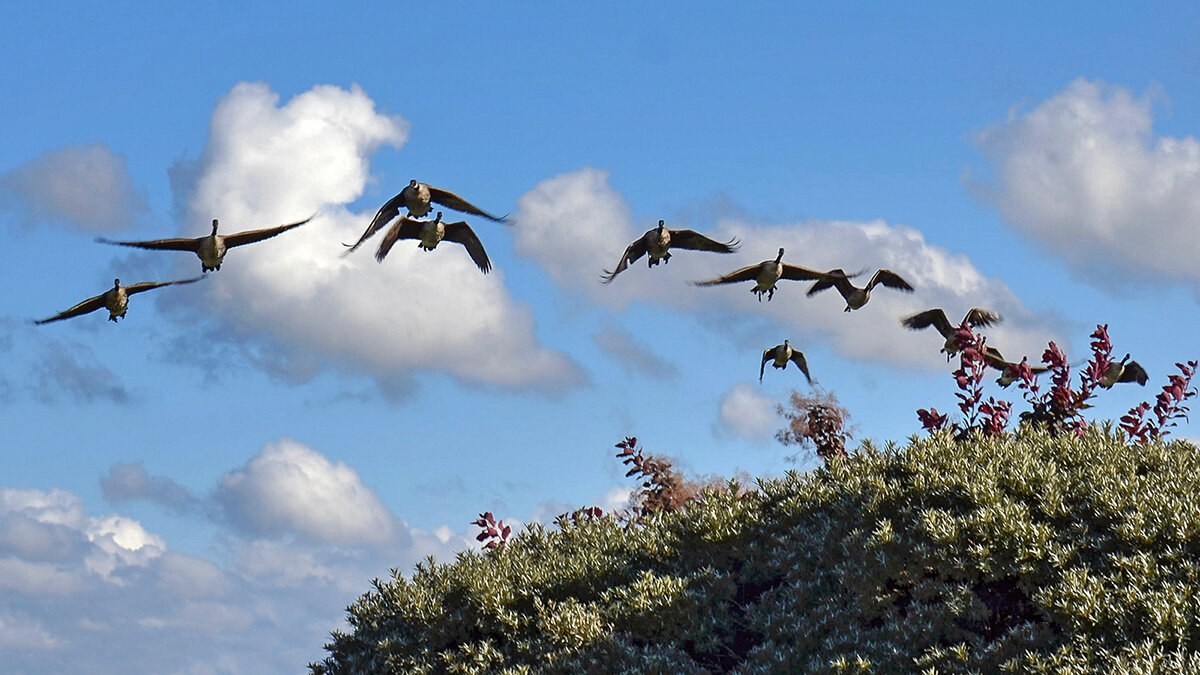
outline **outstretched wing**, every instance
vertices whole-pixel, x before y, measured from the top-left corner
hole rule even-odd
[[[739,241],[735,238],[726,243],[717,242],[692,230],[670,230],[670,247],[675,248],[708,251],[720,253],[731,253],[737,250],[739,246]]]
[[[613,271],[605,270],[601,277],[603,283],[608,284],[614,279],[616,275],[625,270],[629,264],[635,262],[647,252],[648,248],[644,237],[640,237],[627,247],[618,265]]]
[[[223,236],[226,247],[235,247],[257,242],[269,238],[276,236],[286,231],[302,225],[310,221],[316,214],[301,221],[270,228],[241,232],[230,235]]]
[[[933,308],[905,318],[901,321],[902,325],[912,330],[922,330],[932,325],[944,337],[948,339],[954,334],[954,328],[950,323],[944,311],[940,308]],[[968,320],[972,313],[968,313]]]
[[[430,200],[448,207],[455,210],[481,216],[497,222],[507,222],[507,215],[502,217],[497,217],[485,212],[454,193],[446,190],[429,186]]]
[[[174,238],[144,241],[115,241],[97,236],[96,241],[102,243],[147,249],[185,251],[198,252],[202,238]]]
[[[817,273],[817,282],[807,291],[806,295],[811,296],[817,293],[835,286],[844,297],[853,291],[853,286],[849,283],[849,278],[842,269],[838,268],[824,273]]]
[[[794,363],[801,371],[805,376],[810,385],[812,384],[812,380],[809,371],[805,356],[801,351],[793,349],[790,361]]]
[[[781,278],[789,280],[816,280],[821,278],[821,273],[815,270],[795,265],[784,264]]]
[[[756,280],[762,263],[759,263],[738,269],[730,273],[714,279],[696,282],[692,282],[693,285],[700,286],[707,286],[745,281],[752,280]]]
[[[355,250],[364,242],[397,217],[400,210],[404,205],[403,191],[386,202],[380,208],[367,228],[357,241],[352,245],[346,245],[350,248],[342,255],[347,255]]]
[[[1144,386],[1148,380],[1148,375],[1142,366],[1135,361],[1131,361],[1126,364],[1118,382],[1136,382],[1140,385]]]
[[[444,239],[461,244],[466,248],[470,256],[480,270],[484,273],[488,273],[491,268],[491,263],[481,242],[468,224],[464,220],[459,222],[444,224]]]
[[[913,291],[913,287],[906,281],[897,274],[887,269],[879,269],[872,277],[866,288],[869,291],[877,285],[881,285],[891,288],[907,292]]]
[[[760,383],[762,380],[764,375],[766,363],[773,359],[775,348],[769,348],[764,350],[760,367]]]
[[[34,321],[39,325],[74,317],[89,313],[99,309],[105,306],[104,293],[99,295],[85,300],[66,310],[46,319]]]
[[[196,277],[190,279],[161,282],[143,282],[126,286],[122,286],[128,295],[132,295],[165,286],[187,284],[194,283],[206,277]]]
[[[964,321],[970,325],[976,327],[987,327],[1002,321],[1002,317],[993,312],[979,308],[971,308],[964,317]]]
[[[382,239],[375,255],[378,262],[382,262],[398,239],[419,239],[423,224],[419,221],[414,220],[407,217],[403,217],[391,226]]]

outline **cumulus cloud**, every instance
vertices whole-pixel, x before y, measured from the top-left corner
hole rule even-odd
[[[77,342],[65,343],[54,340],[43,341],[41,358],[33,366],[33,381],[31,385],[35,397],[44,402],[55,402],[62,396],[75,403],[87,403],[102,401],[123,404],[129,401],[130,394],[118,376],[100,362],[90,347]]]
[[[731,388],[722,396],[719,406],[719,415],[720,429],[753,442],[764,442],[770,439],[775,431],[781,424],[775,409],[776,403],[771,397],[756,389],[757,384],[739,383]]]
[[[618,361],[628,373],[635,373],[661,380],[671,380],[678,377],[679,371],[675,365],[662,358],[636,339],[630,332],[622,328],[610,325],[593,335],[593,340],[607,354]]]
[[[645,230],[633,227],[622,199],[607,185],[607,173],[586,169],[545,180],[518,201],[517,251],[536,260],[564,287],[580,289],[598,303],[619,304],[636,301],[684,312],[698,313],[748,346],[762,349],[772,345],[757,344],[764,321],[784,328],[776,342],[786,337],[802,349],[806,340],[821,339],[845,356],[868,361],[944,369],[939,336],[905,331],[897,325],[902,317],[933,307],[943,307],[953,316],[977,305],[1001,313],[1006,322],[987,334],[1006,355],[1040,354],[1047,340],[1056,337],[1057,320],[1029,311],[1002,280],[986,277],[964,256],[927,242],[917,229],[883,222],[813,221],[790,224],[765,224],[742,218],[721,219],[710,229],[683,223],[668,223],[676,227],[694,227],[719,240],[741,239],[741,251],[728,255],[683,251],[668,264],[651,269],[636,264],[608,285],[597,284],[597,274],[617,263],[625,246]],[[834,289],[812,298],[804,296],[809,284],[782,281],[772,302],[755,302],[748,283],[706,288],[692,287],[689,282],[715,277],[776,256],[779,246],[786,249],[784,261],[823,270],[841,267],[849,272],[887,268],[899,273],[917,289],[912,295],[879,288],[868,306],[846,315],[845,304]]]
[[[1016,113],[978,135],[976,143],[995,173],[991,182],[970,182],[971,189],[998,209],[1007,222],[1065,259],[1075,270],[1106,285],[1149,276],[1200,281],[1195,261],[1200,255],[1200,141],[1191,136],[1181,138],[1156,136],[1153,130],[1153,94],[1137,95],[1123,87],[1081,78],[1028,112]]]
[[[0,176],[0,208],[15,214],[17,221],[27,225],[44,224],[64,225],[87,232],[113,231],[127,227],[147,210],[144,199],[136,188],[127,170],[124,157],[115,153],[103,143],[69,146],[52,151]]]
[[[263,84],[241,84],[223,98],[212,116],[208,145],[198,159],[171,172],[187,216],[184,235],[202,235],[213,216],[231,231],[295,221],[320,210],[311,223],[268,241],[232,251],[215,282],[206,285],[204,311],[218,322],[223,338],[249,346],[248,353],[272,356],[258,365],[282,379],[310,377],[329,365],[377,376],[382,389],[394,395],[407,374],[423,370],[445,371],[462,380],[511,387],[559,388],[580,382],[580,370],[566,355],[543,348],[533,334],[534,321],[529,308],[516,304],[503,285],[503,271],[480,274],[461,247],[449,244],[427,253],[407,244],[398,245],[381,265],[365,250],[343,258],[340,242],[356,240],[375,212],[352,213],[341,206],[360,196],[368,180],[369,157],[383,144],[400,147],[407,139],[407,123],[397,116],[381,114],[361,88],[315,87],[280,106],[278,96]],[[178,320],[194,323],[198,318],[185,308],[175,309]],[[508,235],[501,229],[481,231],[481,239]],[[189,258],[187,269],[199,264]]]
[[[166,476],[152,476],[145,469],[141,461],[134,463],[117,463],[111,466],[106,474],[101,477],[100,483],[103,496],[108,501],[115,504],[133,500],[145,500],[158,504],[178,513],[190,512],[201,508],[201,500],[195,496],[186,488]]]
[[[372,490],[363,484],[357,472],[343,462],[333,462],[318,452],[291,439],[284,439],[266,446],[242,468],[225,474],[220,481],[217,498],[231,522],[244,530],[255,534],[270,535],[293,532],[322,541],[337,543],[384,543],[393,537],[394,518]]]

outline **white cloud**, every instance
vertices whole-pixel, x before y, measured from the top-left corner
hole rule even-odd
[[[28,617],[17,617],[10,614],[0,614],[0,654],[7,650],[21,651],[28,650],[43,650],[52,649],[60,646],[61,642],[53,637],[44,629],[40,623]]]
[[[222,99],[213,115],[208,145],[196,164],[175,169],[175,175],[189,178],[178,188],[186,195],[187,235],[203,234],[214,216],[229,230],[249,229],[299,220],[320,209],[313,222],[271,240],[232,251],[214,282],[205,285],[207,313],[218,321],[225,339],[252,346],[251,351],[272,357],[258,365],[278,376],[303,379],[330,365],[373,375],[390,391],[412,371],[443,370],[463,380],[512,387],[558,388],[578,383],[582,379],[576,364],[561,353],[548,351],[534,338],[532,312],[515,303],[504,287],[502,270],[481,275],[461,248],[450,243],[427,253],[405,243],[396,247],[382,265],[366,249],[344,258],[342,242],[356,240],[375,212],[351,213],[340,206],[360,196],[368,180],[368,157],[384,143],[399,148],[408,136],[404,120],[377,112],[371,99],[360,88],[315,87],[279,107],[278,96],[265,85],[242,83]],[[503,227],[482,223],[478,227],[482,241],[509,235]],[[182,321],[198,320],[184,308],[174,310]],[[195,270],[200,263],[190,257],[182,269]]]
[[[158,576],[157,587],[175,596],[194,599],[203,598],[211,599],[225,595],[232,585],[220,567],[209,561],[191,556],[173,552],[167,552],[161,558],[156,568]]]
[[[722,396],[719,406],[719,420],[723,428],[741,437],[754,442],[764,442],[770,439],[777,428],[781,426],[780,419],[775,410],[776,402],[769,396],[756,389],[757,384],[739,383],[731,388]]]
[[[34,489],[0,488],[0,513],[21,513],[41,523],[61,525],[82,531],[86,524],[86,517],[82,499],[70,492],[59,489],[53,489],[48,492]]]
[[[124,157],[115,153],[102,143],[69,146],[52,151],[0,176],[0,207],[14,211],[20,221],[28,225],[48,223],[66,225],[84,231],[110,231],[126,228],[148,208],[127,171]]]
[[[393,517],[374,492],[363,484],[356,470],[342,462],[332,462],[320,453],[295,441],[286,438],[266,446],[241,469],[229,472],[220,481],[217,496],[231,522],[250,533],[268,535],[294,532],[322,541],[338,543],[384,543],[394,537]]]
[[[163,555],[166,549],[165,541],[159,536],[148,532],[136,521],[116,514],[92,519],[86,531],[87,538],[95,547],[84,560],[88,569],[118,585],[125,585],[125,581],[113,575],[116,570],[127,567],[145,567],[153,560]]]
[[[971,183],[976,192],[994,204],[1009,224],[1042,243],[1088,277],[1110,286],[1131,278],[1160,277],[1200,281],[1195,261],[1200,255],[1200,141],[1191,136],[1179,138],[1154,135],[1152,109],[1155,96],[1148,93],[1138,97],[1123,87],[1080,78],[1029,112],[1014,114],[979,135],[975,142],[994,167],[993,183]]]
[[[843,355],[862,360],[944,369],[944,357],[938,354],[943,339],[935,334],[910,332],[899,327],[900,318],[933,307],[943,307],[953,316],[977,305],[1004,315],[1005,323],[988,331],[991,343],[1007,355],[1040,354],[1048,339],[1055,339],[1056,320],[1031,313],[1002,280],[986,277],[964,256],[927,242],[917,229],[883,222],[819,221],[773,225],[738,219],[719,220],[706,234],[718,240],[741,239],[741,251],[729,255],[684,251],[668,264],[649,269],[635,264],[607,286],[597,282],[601,270],[615,266],[626,244],[643,231],[630,225],[625,204],[607,184],[606,173],[588,169],[543,181],[518,201],[518,251],[537,260],[561,286],[581,289],[597,302],[617,304],[638,301],[679,311],[698,313],[758,351],[789,338],[802,349],[808,340],[821,339]],[[804,296],[810,284],[782,281],[772,302],[756,302],[748,283],[708,288],[695,288],[689,282],[712,278],[775,256],[780,246],[786,249],[784,261],[822,270],[840,267],[850,272],[888,268],[900,274],[917,289],[912,295],[883,288],[876,289],[867,307],[844,314],[845,303],[834,289],[812,298]],[[786,328],[772,344],[758,344],[763,320]],[[820,365],[813,364],[813,377],[820,379]],[[684,223],[667,223],[677,227],[693,227]]]

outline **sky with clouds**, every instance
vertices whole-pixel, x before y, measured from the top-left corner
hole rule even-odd
[[[1178,361],[1200,357],[1200,272],[1200,7],[1172,2],[1155,10],[1076,3],[914,8],[882,3],[850,11],[814,5],[671,3],[603,11],[551,2],[512,7],[299,4],[250,8],[52,2],[0,11],[0,58],[10,65],[0,161],[0,229],[8,243],[0,323],[0,627],[0,659],[23,673],[293,673],[302,670],[373,578],[477,546],[470,522],[486,509],[513,523],[544,521],[576,506],[620,507],[630,488],[612,444],[630,434],[695,475],[774,475],[796,466],[773,437],[783,424],[774,407],[808,384],[794,367],[757,376],[762,351],[787,339],[805,353],[815,382],[850,410],[858,438],[899,441],[919,430],[915,408],[954,406],[953,387],[938,335],[901,330],[899,318],[935,306],[955,317],[978,305],[1005,317],[987,336],[1009,357],[1038,356],[1050,339],[1081,359],[1094,325],[1107,322],[1119,356],[1129,351],[1151,374],[1147,388],[1120,386],[1097,401],[1096,416],[1115,417],[1154,394]],[[456,192],[507,224],[448,211],[446,221],[468,220],[494,264],[485,276],[453,241],[426,252],[403,240],[379,264],[374,242],[344,256],[382,204],[413,178]],[[305,226],[232,252],[203,282],[136,295],[119,325],[100,312],[40,327],[32,324],[122,282],[183,279],[201,275],[196,255],[110,246],[96,241],[188,237],[269,227],[313,217]],[[774,256],[782,246],[785,262],[821,269],[893,269],[916,287],[912,295],[878,288],[865,308],[847,314],[836,291],[806,298],[806,284],[783,281],[771,302],[757,302],[748,283],[703,289],[692,284]],[[680,251],[652,270],[641,259],[606,286],[599,278],[657,220],[742,244],[732,255]]]

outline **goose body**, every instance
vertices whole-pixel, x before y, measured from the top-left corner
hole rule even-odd
[[[902,325],[912,330],[922,330],[932,325],[944,337],[945,341],[941,351],[947,354],[947,359],[959,351],[956,336],[957,326],[951,323],[942,308],[933,308],[908,317],[901,321]],[[998,314],[979,308],[972,308],[965,315],[962,322],[974,327],[986,327],[998,323],[1003,320]]]
[[[795,280],[813,280],[821,278],[821,273],[807,268],[782,263],[784,249],[780,248],[776,259],[764,261],[756,265],[748,266],[714,279],[692,283],[699,286],[706,286],[754,280],[755,285],[751,290],[761,302],[762,294],[767,294],[768,301],[772,300],[777,282],[782,279]]]
[[[881,285],[906,292],[912,292],[914,288],[910,284],[895,273],[886,269],[877,270],[865,287],[860,288],[853,285],[850,281],[851,276],[846,275],[842,269],[836,269],[820,274],[817,282],[806,293],[810,296],[831,287],[836,287],[846,302],[845,312],[859,309],[869,301],[871,291],[876,285]]]
[[[218,219],[213,219],[211,233],[202,237],[192,238],[177,238],[143,241],[115,241],[97,237],[98,242],[146,249],[163,250],[192,251],[201,259],[203,273],[213,270],[219,270],[228,249],[257,242],[272,237],[309,222],[312,216],[305,220],[276,227],[241,232],[228,235],[218,234]]]
[[[785,369],[789,362],[794,363],[805,376],[811,386],[812,382],[805,356],[802,352],[791,347],[787,339],[783,344],[764,350],[760,367],[760,382],[762,381],[766,365],[770,360],[775,369]]]
[[[402,208],[408,211],[408,218],[427,216],[432,210],[432,204],[436,203],[457,211],[480,216],[498,222],[507,222],[507,216],[496,217],[480,209],[454,193],[419,182],[414,179],[406,187],[380,207],[373,219],[357,242],[349,246],[347,253],[354,251],[365,241],[398,217]]]
[[[1021,378],[1021,366],[1027,366],[1034,375],[1049,371],[1048,366],[1028,366],[1026,357],[1019,362],[1013,362],[1005,360],[999,351],[991,347],[986,347],[984,357],[986,365],[1000,371],[1001,375],[997,378],[996,383],[1002,387],[1007,387]]]
[[[1117,383],[1128,382],[1136,382],[1140,385],[1144,386],[1148,380],[1148,375],[1142,366],[1135,361],[1129,361],[1131,355],[1127,353],[1121,360],[1112,362],[1098,383],[1101,387],[1110,388]]]
[[[113,287],[98,295],[83,301],[72,307],[49,318],[35,321],[39,325],[84,315],[105,307],[109,312],[109,321],[116,322],[126,315],[130,296],[139,293],[165,286],[194,283],[204,277],[198,277],[190,279],[164,282],[144,282],[126,286],[122,286],[119,279],[114,279]]]
[[[443,241],[450,241],[463,245],[479,269],[485,273],[490,272],[491,264],[482,244],[468,224],[464,221],[446,223],[442,222],[443,213],[439,212],[433,221],[421,221],[403,217],[394,223],[383,238],[375,255],[377,261],[382,262],[398,239],[419,239],[418,247],[426,251],[432,251]]]
[[[660,219],[657,226],[645,232],[643,236],[631,243],[626,249],[617,267],[612,271],[605,270],[602,279],[602,283],[609,283],[621,272],[644,255],[648,256],[648,267],[652,267],[660,263],[667,263],[671,257],[670,248],[708,251],[720,253],[731,253],[737,250],[738,244],[736,239],[726,243],[717,242],[692,230],[673,230],[665,227],[665,221]]]

